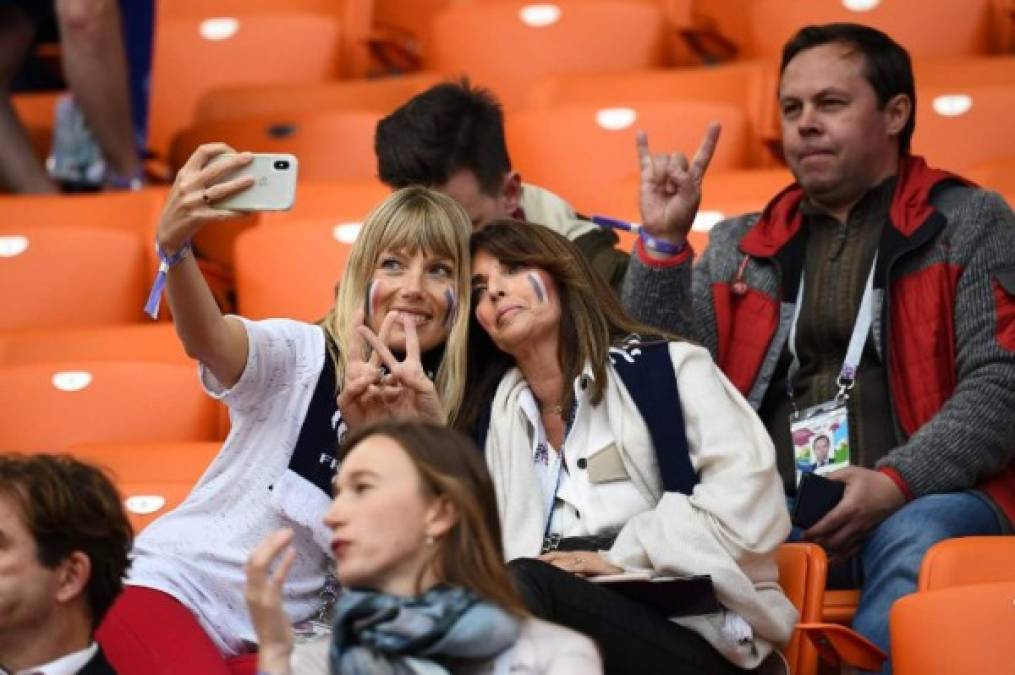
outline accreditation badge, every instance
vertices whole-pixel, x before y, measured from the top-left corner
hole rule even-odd
[[[822,475],[850,465],[850,451],[847,407],[844,400],[838,399],[818,404],[790,416],[790,429],[794,451],[797,486],[804,474],[813,472]]]

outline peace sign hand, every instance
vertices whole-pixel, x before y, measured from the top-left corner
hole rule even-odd
[[[711,123],[700,145],[689,165],[682,152],[652,154],[649,149],[647,133],[641,131],[635,136],[641,171],[640,199],[642,226],[649,235],[667,242],[679,245],[686,240],[701,201],[703,177],[716,149],[721,127],[718,123]]]
[[[380,355],[375,349],[367,359],[368,344],[357,330],[361,327],[365,328],[363,311],[358,309],[353,319],[353,330],[349,343],[343,384],[337,399],[337,405],[347,426],[351,429],[369,422],[382,419],[388,415],[387,407],[382,394]],[[395,312],[389,312],[382,322],[379,339],[382,344],[386,341],[397,316]]]
[[[381,339],[376,336],[365,326],[358,327],[357,331],[366,340],[388,368],[390,373],[383,378],[381,393],[387,406],[389,414],[401,418],[417,418],[444,426],[447,422],[447,415],[433,382],[427,376],[422,366],[419,341],[415,323],[411,318],[404,318],[402,322],[405,335],[406,356],[404,360],[399,362]]]

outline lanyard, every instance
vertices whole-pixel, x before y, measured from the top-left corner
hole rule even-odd
[[[864,291],[845,357],[837,380],[838,390],[834,401],[841,404],[848,399],[847,393],[853,386],[864,346],[873,320],[873,281],[877,258],[876,253],[866,282]],[[787,377],[787,393],[793,406],[795,416],[799,415],[794,398],[793,381],[801,366],[795,346],[797,326],[803,300],[804,286],[804,276],[802,272],[790,331],[788,347],[792,357]]]
[[[545,428],[540,418],[537,430],[537,443],[545,448],[548,455],[548,463],[545,470],[538,468],[540,462],[536,462],[537,469],[541,474],[540,479],[544,492],[546,522],[544,528],[544,541],[549,535],[556,496],[559,491],[564,469],[564,449],[576,416],[577,406],[577,399],[572,404],[571,414],[565,425],[564,437],[560,447],[554,455],[550,455],[549,444],[546,437]],[[550,477],[553,467],[549,462],[555,462],[556,466],[555,477],[551,486],[546,479]]]

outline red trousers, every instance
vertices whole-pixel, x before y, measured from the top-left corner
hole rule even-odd
[[[96,633],[96,638],[113,668],[122,675],[172,675],[180,673],[191,673],[195,675],[253,675],[256,670],[256,655],[241,656],[226,661],[190,610],[170,595],[154,589],[135,586],[125,586],[124,591],[110,609]]]

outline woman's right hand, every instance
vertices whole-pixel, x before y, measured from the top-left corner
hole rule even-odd
[[[291,546],[293,531],[289,529],[281,529],[266,537],[250,556],[247,563],[245,597],[258,641],[258,671],[275,674],[290,672],[290,659],[294,642],[290,619],[286,613],[282,602],[284,582],[296,558],[296,550]],[[269,574],[269,569],[281,553],[282,557],[274,572]]]
[[[378,421],[388,416],[388,412],[381,386],[381,356],[375,349],[368,357],[369,345],[359,332],[359,328],[365,325],[363,310],[357,310],[352,322],[352,330],[349,338],[343,384],[337,398],[337,406],[347,427],[353,429],[372,421]],[[388,312],[381,324],[380,333],[380,341],[386,341],[397,316],[396,312]]]
[[[250,163],[254,156],[245,152],[216,162],[215,158],[225,153],[235,153],[234,149],[223,143],[203,144],[195,151],[179,171],[165,203],[156,234],[159,245],[166,254],[171,255],[181,249],[206,223],[234,218],[242,214],[233,210],[214,208],[213,203],[250,187],[253,183],[252,176],[244,176],[213,185],[218,178]]]

